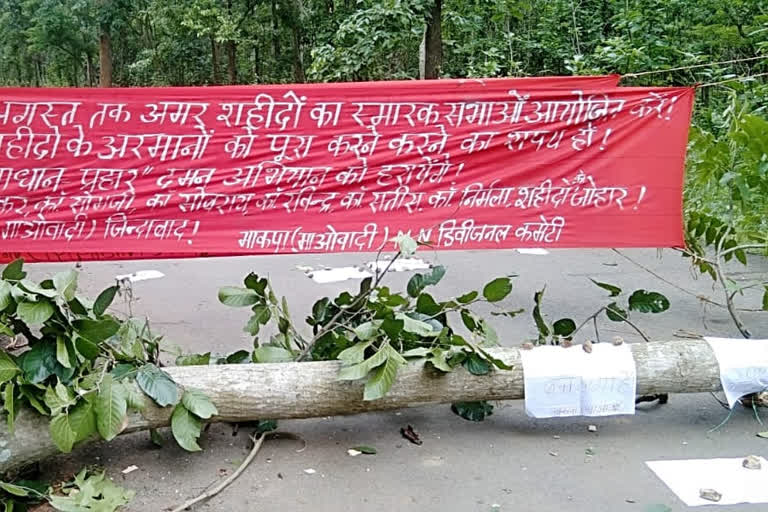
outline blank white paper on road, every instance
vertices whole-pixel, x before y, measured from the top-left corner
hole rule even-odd
[[[591,353],[586,353],[580,345],[567,348],[556,346],[541,346],[521,351],[524,379],[526,412],[530,416],[537,418],[580,416],[600,416],[635,413],[636,367],[628,345],[615,346],[607,344],[594,344]]]
[[[705,337],[716,357],[719,365],[721,382],[728,402],[731,408],[738,399],[747,394],[768,390],[768,340],[715,338]]]
[[[768,503],[768,460],[759,456],[762,468],[758,470],[752,470],[742,467],[743,458],[729,458],[649,461],[645,464],[688,506],[715,505],[730,505],[744,503]],[[700,497],[701,489],[713,489],[722,495],[720,502],[713,502]]]

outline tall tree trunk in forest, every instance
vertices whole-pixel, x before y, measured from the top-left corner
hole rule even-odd
[[[90,52],[86,52],[86,82],[87,86],[92,87],[94,83],[94,72],[93,57]]]
[[[237,70],[236,47],[236,43],[230,40],[226,42],[227,62],[228,79],[230,84],[234,84],[237,83]]]
[[[104,11],[107,6],[108,0],[100,0],[100,7],[102,8],[100,28],[99,63],[100,68],[99,73],[99,87],[112,87],[112,52],[111,45],[110,24],[106,19],[106,13]]]
[[[278,61],[280,53],[279,34],[279,23],[277,9],[278,9],[277,0],[272,0],[271,3],[272,32],[273,55],[276,62]]]
[[[259,81],[261,74],[261,64],[260,49],[259,45],[257,41],[253,49],[253,72],[255,81]]]
[[[296,22],[292,27],[293,55],[294,79],[296,83],[302,83],[306,81],[306,79],[303,67],[303,62],[301,42],[301,29],[300,24],[297,19]]]
[[[210,36],[211,50],[212,74],[212,83],[217,86],[220,82],[219,58],[218,53],[218,46],[213,35]]]
[[[237,81],[237,67],[236,48],[236,44],[234,40],[229,40],[226,42],[227,62],[228,79],[230,84],[235,84]],[[232,4],[232,0],[227,0],[227,10],[231,18]]]
[[[425,54],[424,77],[427,79],[434,79],[439,78],[442,65],[442,43],[441,22],[442,0],[435,0],[428,14],[427,25],[425,37]]]
[[[43,68],[42,63],[39,56],[35,58],[35,86],[40,87],[44,80],[43,75]]]

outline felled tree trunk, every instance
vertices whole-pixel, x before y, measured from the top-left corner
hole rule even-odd
[[[475,376],[460,368],[447,374],[424,368],[423,364],[413,364],[401,369],[391,390],[383,399],[363,402],[363,382],[338,381],[339,361],[319,362],[172,367],[165,369],[180,386],[200,389],[212,399],[220,414],[211,421],[240,422],[267,419],[305,418],[341,415],[459,401],[520,399],[524,397],[523,372],[518,349],[500,348],[490,352],[515,368],[509,371],[493,371],[484,376]],[[707,342],[699,340],[677,340],[630,345],[637,367],[637,394],[688,393],[716,391],[721,389],[718,364]],[[48,419],[30,410],[22,410],[17,418],[15,434],[11,435],[4,426],[0,427],[0,475],[56,454],[57,450],[49,435]],[[147,399],[147,407],[143,413],[130,415],[124,433],[169,426],[172,408],[159,408]]]

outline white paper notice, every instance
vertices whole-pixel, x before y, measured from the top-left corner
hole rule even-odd
[[[712,338],[704,337],[710,345],[719,363],[721,382],[728,402],[731,408],[738,399],[747,394],[768,390],[768,340]]]
[[[730,505],[744,503],[768,503],[768,460],[759,456],[762,468],[758,470],[753,470],[742,467],[743,458],[651,461],[646,462],[649,468],[688,506],[715,505]],[[700,497],[701,489],[712,489],[723,495],[719,502],[708,501]]]
[[[587,353],[578,345],[567,348],[555,346],[542,346],[521,352],[524,376],[526,413],[530,416],[540,418],[576,416],[600,416],[635,413],[636,368],[632,353],[627,345],[616,346],[605,344],[595,344],[591,353]]]

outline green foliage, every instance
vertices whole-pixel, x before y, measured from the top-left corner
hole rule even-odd
[[[62,272],[38,284],[28,280],[20,259],[3,268],[0,284],[0,325],[4,326],[3,335],[26,338],[29,347],[13,353],[0,350],[0,397],[9,429],[13,431],[16,412],[22,404],[50,417],[50,436],[61,452],[69,452],[79,442],[96,435],[110,441],[124,429],[129,411],[144,409],[144,393],[162,407],[177,404],[181,397],[193,420],[209,418],[217,412],[208,399],[195,390],[182,393],[171,378],[155,364],[161,338],[151,336],[147,323],[132,319],[124,320],[105,313],[119,290],[114,286],[105,289],[93,302],[77,295],[77,273],[73,271]],[[225,362],[242,362],[249,354],[237,353],[219,359]],[[178,438],[189,447],[189,433]],[[199,359],[190,362],[208,365],[210,352],[203,362]]]
[[[127,490],[115,484],[111,479],[107,478],[104,472],[88,474],[87,470],[82,470],[75,478],[73,483],[62,488],[62,495],[51,495],[47,498],[52,507],[63,512],[84,512],[88,511],[113,512],[129,504],[135,495],[135,491]]]
[[[167,373],[163,371],[153,364],[146,364],[140,368],[136,376],[136,381],[142,391],[155,401],[159,406],[164,407],[176,404],[179,399],[179,388]]]
[[[475,402],[456,402],[452,404],[451,409],[457,415],[467,420],[478,422],[483,421],[493,413],[494,406],[486,401],[477,401]]]
[[[534,294],[533,320],[538,332],[538,344],[560,344],[564,339],[569,341],[591,320],[594,324],[595,334],[599,340],[598,317],[604,312],[609,321],[625,323],[645,337],[644,333],[630,320],[630,311],[641,313],[661,313],[669,309],[670,303],[666,296],[654,291],[636,290],[629,296],[625,307],[620,306],[617,301],[612,301],[602,306],[579,325],[572,318],[562,318],[550,324],[543,311],[542,306],[545,288]],[[623,295],[623,289],[616,285],[598,281],[590,278],[590,281],[598,287],[608,292],[609,298],[614,299]]]
[[[449,372],[461,364],[474,375],[485,375],[494,369],[511,369],[508,365],[489,354],[483,347],[497,345],[498,336],[490,323],[476,315],[471,308],[478,303],[488,304],[497,309],[496,314],[513,316],[523,310],[508,311],[498,306],[512,291],[512,275],[495,279],[484,285],[482,293],[471,291],[453,299],[440,301],[424,290],[441,282],[446,272],[443,266],[435,266],[428,272],[414,274],[408,281],[405,293],[398,293],[380,284],[374,288],[371,278],[362,281],[358,293],[343,292],[333,299],[325,297],[316,301],[306,322],[312,328],[313,336],[309,341],[299,334],[289,315],[285,300],[278,301],[267,279],[252,273],[244,279],[245,288],[226,287],[219,291],[220,302],[235,307],[250,305],[253,314],[246,324],[246,331],[256,336],[269,324],[278,329],[267,344],[260,343],[257,337],[251,357],[254,362],[288,362],[304,354],[315,360],[339,360],[343,363],[339,373],[339,380],[364,381],[363,400],[375,400],[385,396],[395,382],[400,368],[408,362],[419,362],[440,373]],[[397,240],[401,254],[415,250],[419,244],[402,234]],[[469,336],[460,335],[451,324],[451,318],[460,318]],[[247,296],[247,301],[238,299]]]
[[[135,495],[134,491],[124,489],[105,476],[104,472],[90,472],[84,469],[70,482],[66,482],[56,487],[61,489],[55,494],[52,487],[42,482],[29,480],[18,480],[13,483],[0,481],[0,504],[3,504],[6,512],[37,510],[36,505],[46,501],[55,510],[66,512],[115,512],[128,505]]]

